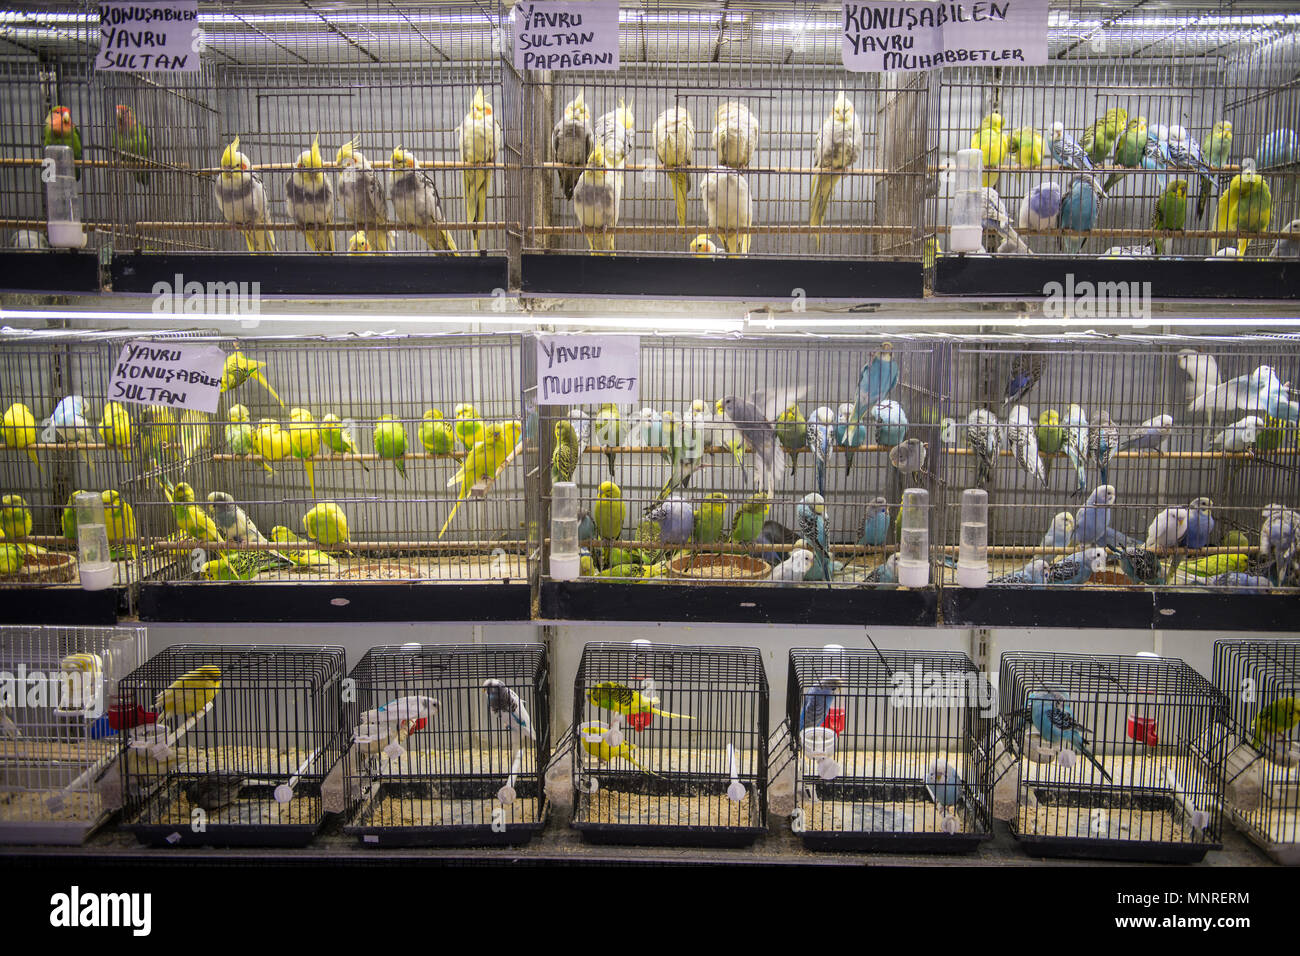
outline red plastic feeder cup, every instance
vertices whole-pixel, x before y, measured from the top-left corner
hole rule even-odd
[[[1127,720],[1127,734],[1129,738],[1139,743],[1149,746],[1154,746],[1158,744],[1158,736],[1156,722],[1154,716],[1142,716],[1135,714],[1129,714]]]
[[[643,730],[651,724],[654,716],[652,711],[645,711],[626,715],[626,722],[631,729],[638,732]]]
[[[833,731],[838,735],[843,733],[846,723],[846,710],[839,708],[830,708],[827,713],[826,717],[821,726]]]
[[[152,724],[156,722],[159,714],[147,711],[140,705],[135,703],[119,703],[111,706],[107,714],[109,726],[116,731],[133,728],[145,724]]]

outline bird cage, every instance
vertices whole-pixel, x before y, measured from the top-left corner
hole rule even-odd
[[[540,434],[542,461],[552,460],[551,483],[567,478],[577,485],[584,576],[559,587],[549,566],[543,593],[543,610],[555,617],[602,615],[644,620],[723,613],[734,595],[708,587],[750,585],[743,601],[758,601],[773,612],[790,601],[789,587],[807,591],[797,602],[806,610],[831,591],[859,589],[882,591],[898,585],[899,509],[906,487],[936,490],[926,449],[937,449],[946,383],[938,340],[770,336],[735,339],[676,336],[642,340],[640,354],[639,408],[608,406],[543,406]],[[647,590],[607,589],[610,582],[641,581]],[[754,621],[753,605],[744,604],[739,620]],[[922,586],[927,581],[928,552],[921,559]]]
[[[643,293],[669,283],[682,294],[754,294],[856,297],[868,286],[874,295],[920,295],[921,209],[925,186],[927,83],[920,75],[850,73],[841,66],[840,4],[642,0],[621,3],[618,70],[526,70],[523,79],[524,126],[531,134],[523,169],[529,195],[523,234],[524,290]]]
[[[13,618],[49,622],[111,623],[116,617],[119,602],[128,606],[137,576],[136,551],[134,431],[140,409],[109,398],[109,382],[114,362],[128,337],[118,333],[6,330],[0,337],[0,405],[0,533],[0,587],[23,589],[6,600]],[[83,490],[100,495],[107,552],[100,562],[102,592],[78,589],[77,515],[72,496]]]
[[[336,646],[192,645],[169,646],[123,679],[119,685],[122,707],[134,716],[120,727],[123,752],[122,784],[126,810],[123,826],[143,843],[156,846],[306,845],[323,821],[322,783],[342,754],[344,649]]]
[[[1115,587],[1245,594],[1288,593],[1300,584],[1278,544],[1288,514],[1300,495],[1294,464],[1300,438],[1300,406],[1289,399],[1286,385],[1300,370],[1291,336],[1081,336],[960,339],[953,344],[955,392],[943,472],[948,488],[942,525],[947,561],[958,552],[961,488],[986,490],[989,582],[993,588],[1056,589]],[[1059,597],[1043,599],[1044,620],[1059,620]],[[945,584],[955,583],[956,572],[945,566]]]
[[[1292,4],[1270,0],[1174,0],[1119,9],[1095,0],[1066,0],[1051,3],[1047,65],[999,69],[951,68],[939,74],[934,138],[942,171],[934,206],[941,242],[947,249],[955,156],[962,149],[978,149],[984,171],[984,245],[992,259],[940,258],[937,291],[1046,293],[1042,286],[1081,266],[1089,277],[1151,280],[1158,296],[1220,296],[1273,297],[1287,294],[1264,275],[1211,263],[1216,257],[1294,258],[1300,148],[1296,120],[1300,105],[1293,79],[1300,62],[1300,21]],[[1082,261],[1100,258],[1108,263],[1089,269]]]
[[[766,830],[768,686],[760,652],[754,648],[633,643],[589,643],[584,647],[574,684],[573,733],[574,826],[588,842],[628,844],[746,846]]]
[[[1220,640],[1215,643],[1213,670],[1215,686],[1229,699],[1231,726],[1230,752],[1226,760],[1225,807],[1238,827],[1277,861],[1292,865],[1300,862],[1300,794],[1296,773],[1300,759],[1295,730],[1300,714],[1296,704],[1300,682],[1300,641],[1292,640]]]
[[[78,844],[103,823],[112,810],[98,788],[120,752],[117,682],[135,667],[145,654],[145,628],[68,626],[0,626],[0,677],[8,686],[5,705],[0,708],[0,844]]]
[[[345,719],[352,736],[345,765],[349,792],[359,804],[346,829],[367,845],[472,845],[525,843],[543,828],[547,810],[543,776],[550,752],[549,679],[545,646],[538,644],[511,645],[408,645],[371,648],[349,675],[353,685]]]
[[[786,702],[795,767],[795,810],[792,827],[810,849],[951,853],[969,852],[991,836],[989,732],[994,700],[988,682],[963,653],[866,649],[829,645],[822,648],[795,648],[790,651]]]
[[[112,110],[105,110],[101,89],[92,81],[92,64],[99,31],[94,4],[83,2],[39,3],[23,1],[9,4],[0,17],[0,85],[4,90],[0,119],[0,257],[8,287],[34,290],[97,291],[100,286],[95,251],[111,246],[114,197],[105,172],[111,161],[113,134]],[[67,195],[79,204],[80,225],[75,225],[61,202],[50,208],[43,168],[47,145],[67,146],[73,159],[75,175]],[[83,248],[85,253],[39,257],[19,256],[15,253],[49,250],[51,239],[62,248]],[[49,220],[57,222],[53,237],[46,228]]]
[[[227,353],[225,383],[218,410],[151,422],[141,427],[141,441],[157,452],[137,506],[146,554],[169,558],[144,586],[141,599],[147,613],[173,619],[228,620],[231,583],[251,581],[272,590],[244,589],[248,600],[264,599],[269,619],[336,618],[339,612],[407,620],[431,616],[473,619],[526,615],[527,584],[517,335],[380,336],[213,339]],[[334,585],[389,584],[389,590],[305,588],[300,585],[324,582]],[[490,584],[503,588],[499,602],[470,592],[466,586]],[[408,587],[416,582],[450,585],[437,591]]]
[[[1009,827],[1028,852],[1038,855],[1174,862],[1199,862],[1208,850],[1221,848],[1220,809],[1227,736],[1227,699],[1182,660],[1143,655],[1134,657],[1009,651],[1002,655],[999,686],[1002,727],[1014,761],[1002,776],[1013,783],[1016,801]]]

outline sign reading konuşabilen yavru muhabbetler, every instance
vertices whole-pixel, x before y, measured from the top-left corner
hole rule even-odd
[[[909,72],[953,66],[978,67],[1034,66],[1047,64],[1048,0],[957,0],[953,3],[930,0],[844,0],[842,8],[843,27],[842,58],[845,69],[857,72]]]

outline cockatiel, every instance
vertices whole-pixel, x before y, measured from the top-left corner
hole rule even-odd
[[[732,100],[719,105],[715,114],[715,123],[712,133],[712,143],[719,165],[741,169],[748,167],[754,159],[760,134],[760,126],[758,120],[748,108],[739,102]]]
[[[551,141],[553,162],[570,167],[557,170],[557,176],[566,201],[572,199],[574,189],[584,168],[594,142],[590,111],[581,90],[564,108],[563,114],[554,127]]]
[[[297,155],[294,171],[286,182],[285,191],[288,208],[293,219],[303,232],[308,248],[315,252],[333,252],[335,248],[333,225],[334,220],[333,189],[325,174],[317,136],[313,138],[311,147]]]
[[[74,161],[75,178],[80,182],[81,176],[82,143],[78,129],[72,120],[69,109],[64,106],[55,106],[48,112],[44,122],[43,145],[47,147],[53,145],[68,146],[71,150]]]
[[[340,169],[338,181],[338,197],[346,223],[363,232],[367,247],[364,251],[389,251],[388,233],[387,195],[383,181],[370,162],[358,149],[359,140],[354,138],[340,146],[336,155],[336,164]]]
[[[265,191],[261,178],[251,171],[250,159],[238,149],[240,140],[237,135],[223,152],[214,192],[217,203],[226,221],[240,227],[249,252],[277,251],[274,234],[263,227],[269,222]]]
[[[138,120],[131,106],[118,104],[115,108],[115,126],[114,145],[125,165],[141,165],[150,159],[150,141],[147,129]],[[147,170],[136,170],[132,174],[137,183],[143,187],[148,187],[150,176]]]
[[[695,129],[689,111],[680,107],[673,107],[663,111],[656,120],[653,131],[656,154],[659,163],[671,183],[674,195],[676,213],[679,226],[686,228],[687,197],[691,190],[691,173],[677,170],[678,167],[693,165]]]
[[[420,167],[418,160],[402,147],[397,146],[390,157],[394,176],[390,191],[395,219],[406,226],[408,230],[422,238],[431,249],[454,253],[458,249],[449,232],[441,226],[445,223],[439,194],[432,176]]]
[[[583,171],[575,188],[573,196],[574,211],[591,250],[614,251],[614,234],[608,231],[617,225],[621,195],[623,173],[606,168],[608,158],[601,143],[597,140],[588,159],[587,168]]]
[[[601,146],[608,166],[621,168],[628,160],[632,150],[636,129],[632,106],[620,99],[618,107],[603,114],[596,120],[593,131],[594,142]]]
[[[701,193],[706,209],[708,226],[717,233],[731,255],[746,255],[749,251],[752,236],[747,230],[752,225],[753,205],[748,184],[744,176],[730,169],[709,172],[702,178]]]
[[[814,164],[820,171],[813,176],[810,204],[809,225],[816,227],[822,224],[829,201],[843,170],[848,169],[857,161],[861,150],[862,134],[852,103],[841,89],[837,94],[830,114],[822,126],[814,145]],[[815,235],[816,245],[820,247],[821,235]]]
[[[479,87],[475,92],[469,110],[458,129],[459,150],[462,162],[480,167],[463,170],[466,211],[466,221],[473,223],[480,223],[486,220],[486,200],[492,177],[491,165],[495,162],[502,143],[502,128],[493,118],[493,106],[484,97],[483,89]],[[481,244],[481,232],[471,231],[472,247],[477,251]]]

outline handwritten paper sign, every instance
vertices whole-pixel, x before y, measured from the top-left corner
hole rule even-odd
[[[154,405],[212,413],[217,410],[225,356],[220,346],[175,341],[159,342],[139,340],[125,344],[109,380],[108,399],[133,404]]]
[[[935,69],[947,66],[1026,66],[1047,64],[1048,0],[960,0],[953,2],[926,0],[875,0],[871,2],[843,1],[842,61],[846,69],[857,72],[906,72]]]
[[[537,335],[538,405],[593,404],[607,402],[634,404],[638,401],[639,361],[640,337],[629,335]]]
[[[132,71],[194,72],[200,69],[200,54],[204,46],[203,31],[198,25],[197,0],[148,0],[144,3],[125,0],[108,0],[98,4],[100,20],[100,43],[95,65],[96,71]]]
[[[517,70],[618,70],[619,64],[618,25],[619,0],[588,0],[584,2],[562,2],[558,0],[522,0],[513,7],[514,30],[513,61]]]

